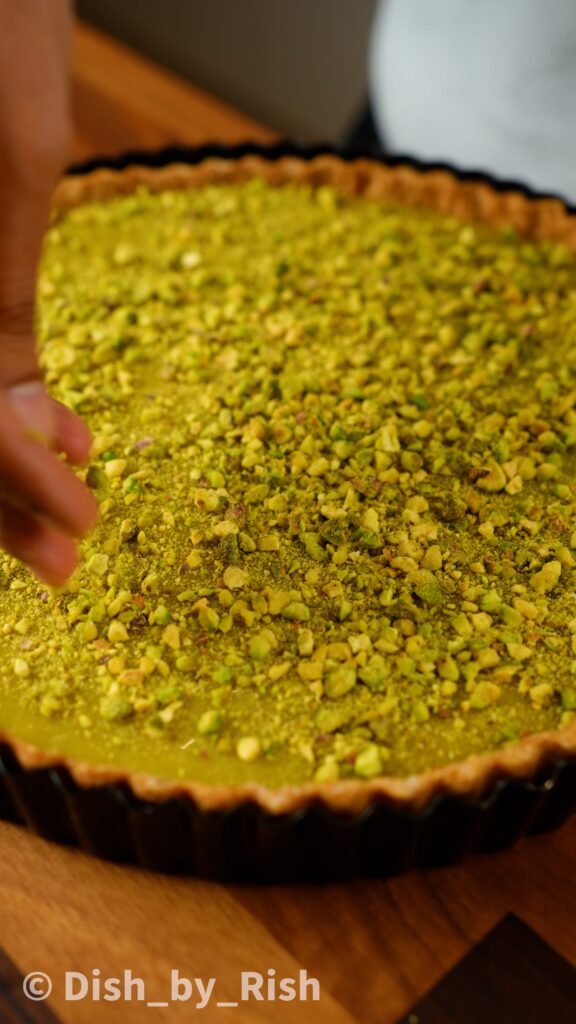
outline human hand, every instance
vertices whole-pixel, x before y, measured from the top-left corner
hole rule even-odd
[[[53,585],[63,584],[77,563],[75,539],[85,535],[97,520],[97,505],[91,492],[66,466],[59,452],[70,462],[83,462],[88,456],[91,440],[89,432],[77,415],[46,394],[37,358],[34,324],[36,277],[44,231],[47,226],[52,190],[66,160],[69,136],[68,89],[68,54],[71,11],[67,0],[0,0],[0,267],[0,545],[27,564],[40,578]]]

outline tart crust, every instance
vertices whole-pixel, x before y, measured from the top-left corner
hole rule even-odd
[[[381,201],[394,201],[451,214],[469,221],[511,226],[528,239],[561,242],[576,252],[576,218],[559,199],[531,197],[518,190],[502,191],[479,179],[462,180],[448,170],[420,170],[407,165],[389,166],[364,158],[346,161],[334,155],[322,155],[308,160],[292,155],[273,160],[255,154],[236,159],[208,158],[197,165],[173,164],[158,169],[135,165],[122,170],[99,169],[82,176],[64,177],[55,191],[53,210],[54,220],[74,206],[132,192],[141,185],[152,191],[196,187],[218,182],[234,183],[258,176],[277,186],[289,183],[329,184],[347,195],[359,195]],[[316,801],[339,814],[359,814],[376,800],[383,800],[397,808],[414,813],[422,810],[436,797],[446,792],[474,801],[484,796],[499,779],[515,779],[530,783],[560,760],[576,756],[576,722],[560,729],[529,735],[509,747],[407,777],[381,776],[373,779],[301,784],[271,788],[255,783],[220,785],[163,779],[150,774],[91,764],[40,748],[0,731],[0,742],[11,749],[23,769],[65,769],[81,788],[123,783],[141,800],[157,802],[187,796],[203,811],[225,810],[251,801],[270,814],[290,814]]]

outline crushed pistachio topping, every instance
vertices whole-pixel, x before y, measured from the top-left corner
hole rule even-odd
[[[100,501],[101,523],[82,546],[82,561],[66,589],[49,592],[8,555],[0,556],[1,711],[4,723],[39,743],[93,759],[210,781],[305,781],[411,773],[506,744],[527,733],[567,723],[576,717],[576,619],[573,612],[576,541],[576,267],[573,254],[558,244],[530,244],[509,231],[466,225],[450,216],[340,197],[329,187],[273,187],[256,181],[153,195],[147,191],[75,209],[52,227],[47,240],[40,286],[40,334],[48,381],[55,394],[84,417],[94,433],[93,458],[84,475]]]

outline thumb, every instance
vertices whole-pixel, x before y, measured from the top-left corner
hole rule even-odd
[[[41,380],[30,380],[13,385],[5,390],[5,397],[16,413],[22,424],[26,433],[30,438],[47,446],[51,446],[56,438],[57,425],[54,404],[46,392]]]
[[[29,324],[33,316],[33,303],[25,303],[12,310],[0,309],[0,391],[18,415],[24,429],[31,437],[49,446],[53,443],[56,429],[55,413],[52,402],[45,390],[37,356],[35,335]]]

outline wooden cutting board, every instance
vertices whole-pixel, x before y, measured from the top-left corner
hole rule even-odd
[[[0,944],[14,967],[0,961],[0,1022],[60,1021],[72,1024],[200,1020],[241,1024],[308,1022],[319,1024],[388,1024],[407,1020],[411,1009],[438,984],[420,1024],[499,1024],[498,1007],[518,1007],[518,1016],[507,1015],[506,1024],[573,1024],[574,1014],[544,1014],[541,1003],[552,1010],[556,998],[576,1007],[576,821],[556,833],[524,840],[509,852],[474,857],[455,867],[413,873],[391,880],[320,886],[264,887],[214,884],[193,879],[154,875],[137,868],[102,863],[78,851],[49,844],[12,825],[0,825]],[[172,970],[187,978],[216,979],[212,1000],[204,1011],[194,1009],[195,1001],[147,1008],[146,1002],[106,1002],[92,999],[94,970],[103,978],[123,978],[126,969],[145,983],[145,1001],[168,1002]],[[300,970],[319,981],[320,1001],[246,1001],[233,1008],[216,1007],[216,1001],[239,1001],[241,972],[258,972],[266,979],[270,970],[279,978],[299,978]],[[20,993],[22,977],[39,970],[50,975],[54,991],[46,1003],[30,1004]],[[79,972],[89,980],[89,996],[73,1003],[65,999],[64,972]],[[474,1015],[475,1001],[487,988],[490,971],[497,973],[490,1002],[490,1017]],[[24,1016],[14,1003],[27,1010],[49,1008],[56,1016]],[[454,973],[453,968],[476,946],[477,954]],[[478,943],[500,924],[499,932],[479,948]],[[5,1001],[15,1015],[3,1016]],[[540,998],[538,1016],[529,1014]]]

